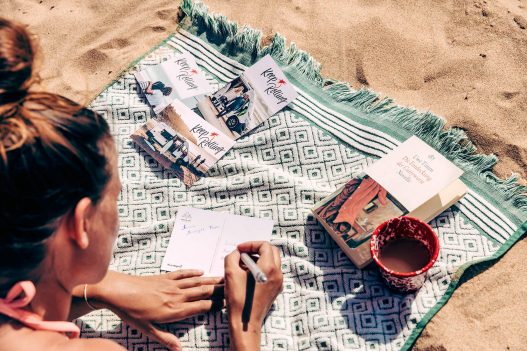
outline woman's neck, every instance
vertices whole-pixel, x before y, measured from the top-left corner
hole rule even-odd
[[[40,280],[36,287],[36,294],[31,304],[32,311],[43,317],[44,320],[49,321],[62,321],[67,320],[71,306],[72,296],[71,292],[67,289],[56,279],[50,277]]]

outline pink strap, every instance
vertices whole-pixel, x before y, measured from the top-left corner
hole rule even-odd
[[[23,324],[33,329],[38,330],[52,331],[65,333],[69,338],[77,338],[80,334],[80,330],[75,323],[59,321],[43,321],[41,316],[29,311],[22,309],[29,304],[35,295],[36,291],[34,284],[30,281],[22,281],[13,286],[8,293],[5,299],[0,299],[0,313],[18,321]]]

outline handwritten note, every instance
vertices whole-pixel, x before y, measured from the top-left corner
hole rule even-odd
[[[204,271],[206,276],[224,276],[224,258],[235,249],[238,244],[246,241],[261,240],[270,240],[274,224],[273,220],[234,215],[226,212],[220,212],[183,207],[178,210],[174,227],[162,265],[161,269],[167,271],[182,269],[200,269]]]

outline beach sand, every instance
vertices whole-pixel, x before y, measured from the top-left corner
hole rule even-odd
[[[364,86],[395,99],[397,103],[431,111],[446,118],[451,125],[463,128],[483,153],[496,153],[501,160],[494,170],[501,176],[508,176],[512,172],[519,173],[525,185],[527,169],[527,0],[477,1],[473,0],[425,1],[334,0],[290,1],[206,0],[212,11],[223,13],[232,20],[261,29],[266,36],[279,32],[315,57],[323,66],[324,76],[350,82],[355,89]],[[64,0],[0,0],[2,15],[28,24],[40,41],[43,85],[47,89],[81,101],[88,101],[135,59],[176,29],[177,1],[151,0],[78,1]],[[525,238],[492,267],[461,286],[446,306],[433,318],[415,345],[414,350],[523,350],[527,342],[527,300],[523,293],[527,284],[527,267],[524,260],[527,244]]]

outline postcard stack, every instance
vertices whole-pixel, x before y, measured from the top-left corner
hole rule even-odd
[[[217,91],[213,92],[205,76],[190,53],[183,53],[174,56],[163,63],[135,73],[135,77],[154,112],[157,115],[132,134],[132,139],[163,166],[174,171],[176,175],[189,187],[202,176],[227,152],[233,147],[236,141],[293,101],[297,95],[295,90],[279,67],[268,54],[237,77]]]
[[[364,173],[350,180],[336,191],[316,204],[312,211],[315,216],[343,251],[358,268],[366,267],[372,260],[370,252],[370,237],[377,226],[389,219],[403,215],[414,217],[427,222],[458,201],[467,192],[467,188],[459,178],[463,174],[460,169],[419,138],[412,136],[395,149],[366,169]]]

